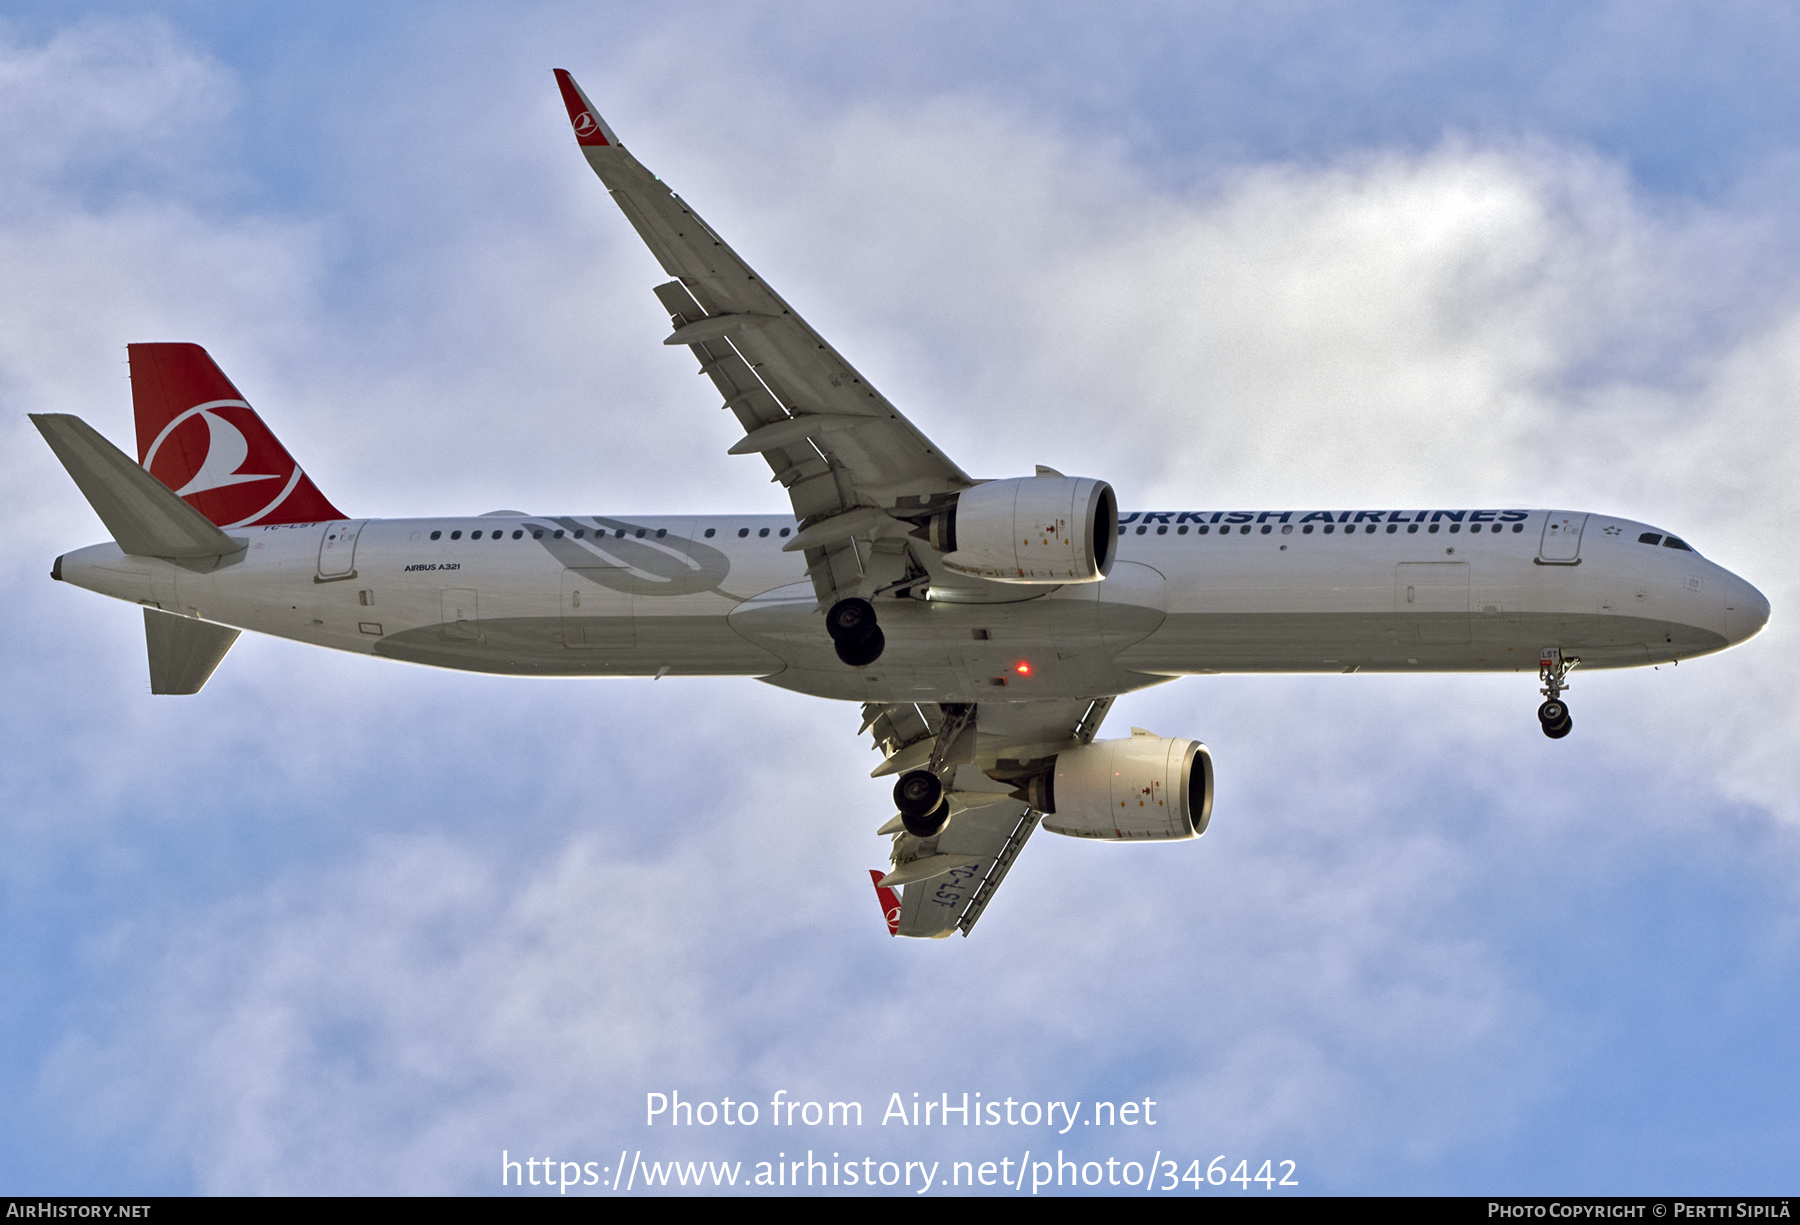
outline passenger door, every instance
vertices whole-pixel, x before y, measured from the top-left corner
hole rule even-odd
[[[334,522],[327,525],[320,543],[316,581],[323,582],[355,578],[355,553],[358,539],[366,521]]]
[[[1551,512],[1547,518],[1537,560],[1541,564],[1568,565],[1579,564],[1579,552],[1581,537],[1588,515],[1569,512]]]

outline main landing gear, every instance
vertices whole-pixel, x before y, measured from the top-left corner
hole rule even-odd
[[[951,813],[941,780],[930,770],[921,769],[908,772],[899,779],[894,789],[894,800],[899,810],[904,828],[913,836],[923,839],[938,836],[947,826]]]
[[[867,666],[880,657],[885,647],[885,637],[878,624],[874,607],[869,601],[858,597],[850,597],[837,601],[826,613],[826,626],[840,660],[852,667]]]
[[[1567,674],[1581,662],[1578,657],[1564,657],[1559,648],[1545,648],[1540,654],[1540,675],[1543,685],[1540,691],[1546,698],[1537,711],[1544,735],[1553,739],[1565,738],[1572,729],[1572,720],[1567,704],[1561,700],[1561,694],[1568,687]]]
[[[974,704],[951,703],[940,705],[943,721],[937,732],[931,757],[924,767],[905,772],[896,783],[893,795],[903,826],[908,833],[919,839],[935,838],[943,833],[952,815],[944,781],[958,764],[970,762],[975,757],[977,708]]]

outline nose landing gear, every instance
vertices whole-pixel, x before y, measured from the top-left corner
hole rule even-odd
[[[1546,699],[1540,706],[1537,713],[1544,733],[1548,738],[1559,739],[1567,736],[1572,729],[1572,721],[1567,704],[1561,700],[1561,694],[1568,687],[1567,674],[1581,662],[1578,657],[1564,657],[1559,648],[1545,648],[1540,654],[1540,675],[1543,685],[1540,691]]]
[[[1572,720],[1565,703],[1558,700],[1545,700],[1538,709],[1538,717],[1545,735],[1555,740],[1567,736],[1572,729]]]

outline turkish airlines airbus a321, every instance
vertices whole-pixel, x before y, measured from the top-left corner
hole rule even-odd
[[[970,931],[1034,829],[1103,840],[1184,840],[1202,835],[1211,816],[1213,765],[1203,744],[1133,729],[1127,738],[1095,739],[1115,696],[1184,675],[1236,672],[1536,672],[1544,734],[1560,739],[1572,726],[1562,695],[1570,669],[1632,667],[1689,659],[1744,641],[1762,629],[1770,608],[1758,590],[1658,527],[1603,514],[1511,508],[1118,511],[1108,483],[1039,467],[1028,477],[970,479],[813,330],[677,196],[630,155],[565,71],[556,74],[581,152],[672,280],[654,289],[674,328],[664,344],[689,347],[744,430],[728,454],[762,456],[791,498],[792,515],[653,517],[593,513],[372,520],[345,515],[319,491],[200,346],[130,345],[137,462],[73,415],[32,417],[114,538],[57,558],[52,577],[143,606],[153,693],[197,693],[243,628],[416,664],[526,676],[743,675],[820,697],[857,702],[896,788],[889,871],[873,873],[892,933],[929,938]]]

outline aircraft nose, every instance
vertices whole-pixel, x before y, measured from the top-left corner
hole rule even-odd
[[[1733,644],[1749,639],[1762,630],[1766,624],[1770,613],[1770,606],[1766,597],[1750,583],[1734,575],[1728,588],[1727,609],[1727,636]]]

